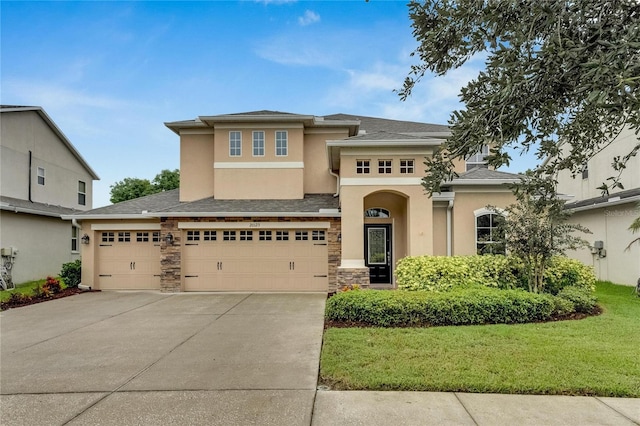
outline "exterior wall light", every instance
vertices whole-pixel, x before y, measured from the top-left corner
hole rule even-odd
[[[172,234],[170,233],[169,233],[165,236],[165,240],[168,245],[173,245],[174,238]]]
[[[89,244],[90,240],[90,239],[89,235],[85,233],[81,238],[81,243],[84,244]]]

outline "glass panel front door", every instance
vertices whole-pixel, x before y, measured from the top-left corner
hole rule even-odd
[[[365,224],[365,262],[370,270],[370,283],[375,284],[391,284],[391,261],[392,257],[391,246],[391,224]]]

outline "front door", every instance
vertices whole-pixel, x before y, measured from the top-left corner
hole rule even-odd
[[[392,257],[391,236],[391,224],[365,224],[365,264],[370,270],[370,284],[391,284],[391,261]]]

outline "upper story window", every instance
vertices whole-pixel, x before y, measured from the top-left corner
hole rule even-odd
[[[378,173],[381,174],[391,174],[392,172],[392,160],[378,160]]]
[[[253,156],[256,157],[265,155],[265,131],[253,131]]]
[[[356,173],[359,174],[369,174],[370,172],[370,160],[356,160]]]
[[[486,158],[489,154],[489,145],[483,145],[480,151],[474,154],[467,158],[466,163],[466,171],[472,170],[474,168],[488,168],[487,161],[486,163]]]
[[[582,170],[582,179],[587,179],[589,174],[588,165],[589,164],[585,163]]]
[[[476,216],[476,240],[477,254],[505,254],[505,250],[504,237],[501,225],[504,219],[502,215],[494,212],[482,212]]]
[[[37,170],[37,181],[39,185],[45,185],[45,169],[41,167],[38,167]]]
[[[288,156],[288,131],[276,131],[275,135],[276,139],[275,141],[276,145],[275,144],[276,152],[276,156]]]
[[[405,160],[400,160],[400,173],[403,174],[413,174],[414,172],[414,160],[412,159],[409,159]]]
[[[241,156],[242,152],[242,136],[240,131],[229,131],[229,156],[233,157],[236,156]]]
[[[83,206],[86,205],[86,183],[82,181],[78,181],[78,204]]]

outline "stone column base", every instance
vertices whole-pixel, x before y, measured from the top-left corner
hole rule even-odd
[[[337,290],[339,291],[344,287],[349,287],[357,284],[360,288],[369,288],[370,284],[369,267],[359,268],[348,268],[339,267],[337,270]]]

